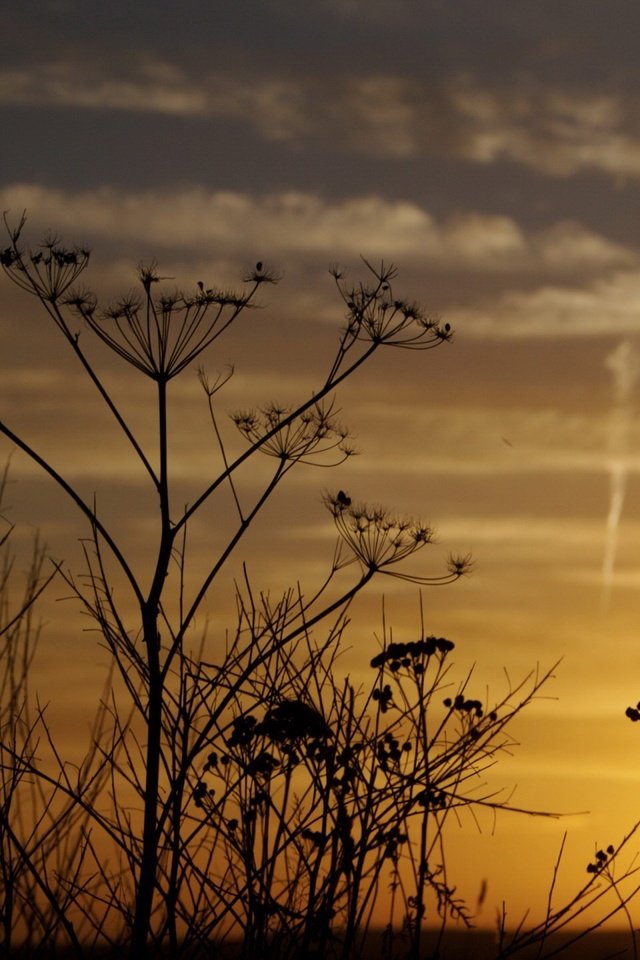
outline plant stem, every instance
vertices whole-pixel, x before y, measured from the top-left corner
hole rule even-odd
[[[145,786],[141,864],[138,882],[130,951],[130,960],[142,960],[147,954],[154,895],[158,878],[158,838],[159,773],[162,748],[162,716],[164,684],[160,661],[160,638],[158,628],[162,591],[168,568],[173,541],[170,519],[167,459],[167,435],[166,380],[160,378],[158,383],[159,444],[160,452],[159,490],[160,496],[161,535],[155,572],[147,599],[141,607],[143,634],[147,658],[148,676],[148,700],[146,722]]]

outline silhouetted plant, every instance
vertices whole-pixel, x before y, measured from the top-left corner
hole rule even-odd
[[[454,644],[445,638],[425,637],[407,643],[389,642],[372,658],[373,682],[356,689],[348,679],[338,685],[335,670],[323,666],[334,659],[341,637],[338,632],[319,650],[308,636],[294,648],[281,649],[264,667],[274,682],[272,701],[266,701],[261,683],[237,690],[229,713],[221,712],[201,774],[193,786],[194,830],[200,829],[212,852],[222,846],[226,855],[216,863],[213,855],[205,879],[217,901],[230,907],[206,918],[203,940],[222,939],[239,924],[245,932],[244,957],[258,958],[268,950],[282,956],[361,957],[379,892],[392,885],[387,940],[395,935],[404,955],[418,958],[429,905],[431,920],[471,922],[470,912],[447,878],[444,842],[446,821],[453,811],[458,819],[464,808],[499,808],[507,802],[486,789],[483,776],[500,752],[513,746],[506,729],[511,719],[533,698],[548,676],[530,677],[489,710],[466,696],[467,680],[458,686],[454,699],[442,696],[452,685],[449,660]],[[251,611],[252,632],[264,619]]]
[[[36,956],[45,944],[53,944],[60,934],[76,956],[84,956],[89,930],[72,922],[67,913],[75,898],[74,883],[83,868],[88,847],[85,832],[89,818],[87,809],[104,789],[108,773],[101,765],[96,776],[88,776],[94,757],[103,711],[97,713],[91,743],[83,765],[74,779],[71,797],[62,782],[43,776],[32,776],[40,761],[43,741],[47,743],[49,731],[42,708],[34,706],[29,687],[29,676],[36,652],[40,630],[34,611],[36,602],[59,570],[55,564],[45,573],[46,555],[36,536],[24,575],[24,586],[15,588],[17,556],[12,545],[13,525],[0,513],[3,528],[0,534],[0,956],[13,956],[18,943],[30,955]],[[4,507],[8,476],[8,467],[0,477],[0,511]],[[62,776],[70,784],[67,771]]]
[[[249,446],[233,460],[228,454],[216,421],[218,393],[226,381],[210,384],[203,370],[200,374],[221,455],[222,471],[187,508],[177,512],[171,501],[167,428],[167,386],[253,304],[258,289],[279,279],[260,263],[247,275],[244,290],[238,294],[198,283],[194,293],[164,290],[156,264],[139,269],[140,295],[130,295],[103,309],[94,295],[75,286],[90,259],[86,249],[66,247],[57,237],[47,238],[38,250],[26,250],[20,242],[25,218],[8,230],[9,244],[0,254],[0,262],[11,281],[40,300],[116,419],[145,470],[159,502],[159,543],[150,584],[147,589],[93,505],[57,470],[3,421],[1,432],[34,461],[65,491],[89,522],[94,548],[85,551],[89,576],[88,587],[68,573],[64,576],[86,611],[95,619],[113,656],[119,680],[130,698],[133,725],[142,724],[145,746],[141,758],[131,754],[129,724],[121,725],[119,707],[112,708],[113,750],[124,750],[124,763],[112,761],[112,775],[138,793],[143,806],[142,823],[122,818],[117,801],[110,815],[90,809],[95,821],[120,848],[130,872],[132,903],[107,897],[104,917],[95,924],[106,931],[108,913],[119,909],[123,923],[131,925],[130,953],[136,957],[167,937],[174,953],[178,950],[180,893],[183,882],[185,811],[193,799],[204,802],[200,787],[191,787],[195,765],[207,747],[218,716],[228,710],[254,675],[281,650],[285,650],[332,615],[340,616],[352,599],[374,575],[428,543],[428,531],[419,524],[389,519],[385,511],[346,508],[335,515],[342,541],[327,582],[312,598],[285,596],[277,608],[264,610],[264,636],[235,646],[217,671],[211,667],[210,676],[186,652],[185,641],[209,588],[276,486],[296,463],[341,461],[352,453],[347,432],[335,419],[333,397],[336,387],[385,344],[427,350],[451,338],[449,327],[393,296],[394,268],[369,269],[371,282],[349,287],[337,270],[333,273],[348,311],[335,356],[322,386],[296,408],[271,406],[232,417]],[[119,357],[153,382],[157,397],[159,440],[156,458],[145,452],[88,357],[76,328],[78,319]],[[186,598],[184,539],[187,527],[203,505],[226,484],[233,490],[239,525],[190,598]],[[243,465],[259,451],[274,457],[274,472],[265,489],[251,502],[240,502],[235,479]],[[107,578],[105,550],[121,569],[140,614],[138,629],[128,629]],[[330,599],[327,588],[337,570],[354,561],[359,565],[352,584]],[[180,603],[173,619],[165,579],[175,557],[180,569]],[[265,777],[272,753],[266,751],[252,761],[252,773]],[[465,563],[461,561],[435,580],[450,581],[464,573]],[[73,799],[74,787],[61,769],[57,787]],[[196,712],[206,706],[210,717],[196,725]],[[352,522],[345,526],[347,509]]]
[[[511,743],[507,728],[514,716],[533,699],[549,675],[531,675],[492,705],[471,695],[471,676],[456,684],[450,674],[451,641],[421,633],[406,643],[384,636],[371,661],[372,681],[359,686],[338,676],[336,662],[352,601],[377,574],[422,585],[454,582],[469,569],[470,558],[452,556],[439,576],[398,567],[432,543],[432,531],[422,523],[354,499],[342,489],[323,497],[337,531],[337,544],[326,580],[313,592],[289,588],[277,599],[254,591],[245,570],[237,589],[237,620],[231,637],[211,660],[204,637],[190,650],[207,593],[284,477],[299,463],[332,466],[353,455],[349,432],[339,421],[334,391],[383,346],[427,351],[451,339],[450,326],[394,293],[395,268],[366,264],[369,280],[351,286],[339,270],[332,272],[346,312],[334,356],[319,387],[296,406],[272,404],[231,414],[245,449],[232,455],[219,424],[218,397],[234,371],[210,381],[202,365],[198,372],[219,453],[219,472],[186,507],[176,505],[172,489],[167,424],[169,384],[254,306],[258,290],[280,279],[258,261],[238,294],[198,282],[192,293],[166,290],[156,264],[139,269],[140,292],[102,308],[94,294],[76,287],[90,253],[50,237],[35,251],[22,246],[24,216],[9,232],[0,262],[9,279],[40,301],[118,424],[146,476],[157,519],[157,549],[137,571],[113,530],[77,487],[3,420],[0,431],[62,489],[84,516],[92,536],[84,545],[86,570],[80,577],[58,565],[56,571],[98,628],[112,658],[113,688],[103,699],[86,760],[73,774],[53,742],[42,712],[29,719],[25,684],[32,647],[26,639],[9,661],[10,713],[1,713],[4,804],[0,828],[6,890],[28,902],[43,949],[66,943],[81,957],[100,944],[130,958],[209,955],[240,934],[242,957],[359,957],[380,894],[390,885],[386,954],[420,958],[426,920],[472,922],[446,870],[445,823],[465,810],[514,808],[484,785],[483,773]],[[157,405],[157,449],[145,450],[86,352],[78,322],[149,382]],[[238,524],[205,570],[187,569],[187,528],[225,488],[231,493]],[[34,799],[28,843],[10,825],[9,800],[23,784]],[[274,462],[270,478],[258,493],[240,492],[239,476],[260,452]],[[36,551],[29,589],[16,621],[28,627],[31,605],[42,584],[42,554]],[[50,753],[47,765],[33,749],[34,724],[38,724]],[[16,931],[13,905],[4,904],[5,943]],[[127,593],[115,592],[109,569],[121,574]],[[132,600],[137,613],[132,623],[126,612]]]
[[[497,960],[506,960],[535,948],[536,957],[546,960],[568,950],[605,925],[608,921],[621,914],[629,928],[631,947],[630,955],[638,960],[637,931],[629,910],[629,905],[640,893],[639,868],[635,866],[636,854],[632,855],[628,866],[620,868],[620,859],[629,853],[629,846],[640,828],[640,823],[636,823],[618,845],[609,844],[605,850],[597,848],[592,860],[586,864],[587,881],[580,885],[576,894],[558,907],[552,903],[567,836],[564,835],[555,865],[549,889],[546,913],[543,920],[527,926],[525,916],[513,929],[508,930],[505,904],[498,919],[498,939]]]

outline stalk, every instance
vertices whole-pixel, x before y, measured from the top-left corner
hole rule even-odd
[[[160,638],[158,628],[161,595],[168,568],[173,540],[169,511],[169,496],[167,462],[167,431],[166,380],[161,377],[158,381],[158,399],[160,466],[159,482],[161,527],[161,536],[155,572],[147,600],[141,608],[144,644],[146,649],[148,672],[148,704],[146,722],[147,742],[145,760],[145,785],[141,864],[137,887],[134,918],[129,957],[133,960],[140,960],[148,955],[154,894],[157,887],[159,833],[158,829],[159,777],[162,746],[162,714],[164,682],[160,659]]]

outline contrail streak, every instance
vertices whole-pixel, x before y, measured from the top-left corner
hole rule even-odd
[[[614,390],[614,404],[612,409],[609,436],[609,508],[607,516],[602,572],[602,582],[600,608],[603,617],[608,612],[614,578],[619,526],[624,505],[627,484],[629,439],[632,420],[632,399],[633,389],[640,373],[640,367],[637,354],[630,340],[620,342],[614,351],[605,358],[605,366],[612,371]]]
[[[608,611],[610,602],[615,570],[615,559],[617,550],[618,530],[625,499],[628,467],[622,459],[610,464],[610,496],[609,511],[607,517],[604,553],[602,567],[601,614],[605,616]]]

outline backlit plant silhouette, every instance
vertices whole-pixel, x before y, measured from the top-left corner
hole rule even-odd
[[[411,641],[397,642],[385,633],[369,654],[371,674],[360,686],[338,678],[336,664],[351,602],[374,577],[392,576],[419,585],[452,583],[467,571],[470,558],[451,556],[444,571],[430,575],[414,564],[434,536],[428,526],[351,497],[345,490],[326,492],[323,500],[337,531],[336,551],[324,582],[313,590],[286,588],[278,599],[254,589],[244,568],[238,577],[236,625],[214,623],[215,638],[206,640],[196,621],[218,576],[231,563],[253,522],[289,472],[298,464],[336,465],[353,455],[349,432],[339,420],[334,391],[379,350],[389,347],[428,351],[452,339],[449,325],[395,295],[393,267],[367,267],[368,280],[351,285],[337,268],[332,274],[346,314],[328,371],[313,392],[296,406],[268,405],[231,414],[242,449],[233,453],[221,428],[219,398],[232,372],[211,380],[202,366],[218,339],[256,304],[257,292],[280,279],[259,261],[238,293],[198,283],[192,292],[168,291],[155,263],[139,270],[140,292],[101,308],[94,294],[76,286],[90,255],[51,237],[33,251],[22,245],[23,218],[9,230],[0,262],[10,280],[40,301],[126,438],[148,481],[150,509],[156,511],[156,549],[137,570],[115,530],[64,474],[1,419],[0,432],[66,493],[89,525],[83,574],[54,569],[97,626],[112,658],[112,688],[100,708],[86,760],[73,772],[54,746],[43,712],[29,713],[26,682],[30,645],[18,680],[8,710],[1,714],[4,797],[0,831],[6,897],[3,912],[5,946],[26,932],[12,903],[28,904],[29,943],[47,947],[58,942],[83,957],[97,944],[131,958],[207,955],[240,935],[242,957],[358,957],[379,900],[389,900],[385,955],[422,956],[425,922],[471,921],[446,869],[445,822],[466,808],[495,809],[509,804],[485,786],[484,772],[512,742],[506,728],[549,676],[533,674],[492,705],[470,695],[470,677],[456,682],[450,672],[451,641],[420,631]],[[219,456],[219,470],[186,507],[175,502],[167,423],[170,381],[196,365]],[[84,348],[86,331],[148,380],[157,407],[157,446],[144,448]],[[231,496],[236,523],[218,554],[203,570],[188,567],[187,530],[223,491]],[[271,476],[253,497],[239,481],[260,454],[272,461]],[[27,596],[14,621],[22,623],[44,583],[41,552],[36,552]],[[15,822],[16,797],[28,795],[33,823]],[[46,763],[35,748],[36,731],[50,752]]]

